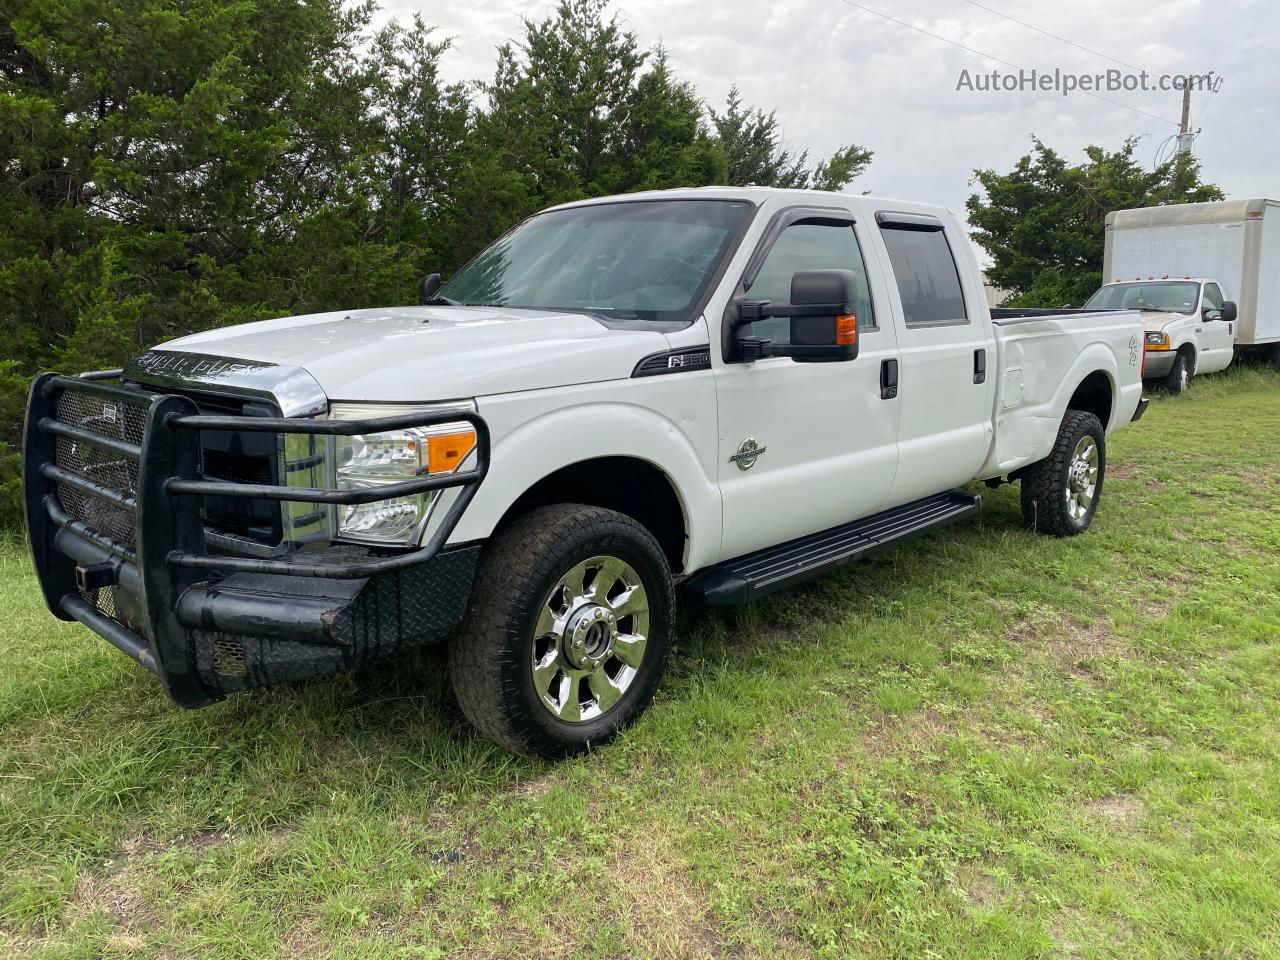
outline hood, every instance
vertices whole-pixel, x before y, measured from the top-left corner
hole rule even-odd
[[[1159,332],[1172,323],[1188,318],[1194,314],[1173,313],[1145,310],[1140,311],[1145,332]]]
[[[332,400],[418,402],[466,398],[629,377],[642,357],[668,348],[666,338],[657,331],[611,327],[587,315],[533,309],[440,306],[356,310],[282,318],[207,331],[168,342],[159,350],[297,367],[309,373]]]

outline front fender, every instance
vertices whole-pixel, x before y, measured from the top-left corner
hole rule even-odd
[[[487,475],[451,537],[451,544],[487,539],[507,511],[524,492],[549,475],[565,467],[600,457],[630,457],[651,463],[669,479],[683,511],[687,536],[684,568],[691,571],[714,561],[720,543],[721,505],[718,489],[709,478],[709,465],[700,458],[688,430],[710,429],[711,444],[703,449],[714,449],[714,418],[696,416],[697,404],[659,411],[649,397],[643,405],[623,397],[601,398],[593,389],[545,396],[538,393],[505,395],[481,400],[477,406],[492,431],[491,464]],[[442,516],[446,504],[441,504],[434,513]]]

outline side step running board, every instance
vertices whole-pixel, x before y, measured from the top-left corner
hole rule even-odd
[[[688,583],[688,589],[708,605],[727,605],[747,602],[768,593],[811,578],[850,561],[857,560],[979,511],[982,499],[978,496],[953,491],[928,497],[855,521],[724,562],[695,575]]]

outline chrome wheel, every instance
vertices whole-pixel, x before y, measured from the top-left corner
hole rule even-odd
[[[1096,492],[1099,472],[1098,444],[1093,436],[1087,435],[1080,439],[1075,448],[1069,468],[1065,493],[1067,511],[1072,520],[1080,520],[1087,514],[1093,503]]]
[[[539,609],[532,646],[532,678],[539,700],[548,711],[565,722],[580,723],[597,719],[614,707],[634,682],[645,654],[649,629],[649,601],[637,572],[619,557],[596,556],[574,566],[557,581]]]

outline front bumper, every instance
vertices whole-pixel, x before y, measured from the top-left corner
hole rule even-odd
[[[1177,352],[1173,350],[1160,350],[1156,351],[1147,351],[1145,355],[1143,379],[1159,379],[1167,376],[1173,365]]]
[[[357,421],[201,414],[192,398],[178,394],[157,394],[106,382],[112,373],[75,378],[44,374],[32,384],[24,435],[24,506],[34,565],[49,609],[61,619],[81,622],[156,674],[172,701],[189,708],[209,704],[229,692],[297,680],[354,667],[374,657],[442,638],[463,618],[480,547],[443,547],[489,467],[489,437],[484,420],[471,412],[419,413]],[[461,420],[471,423],[477,434],[475,467],[455,473],[422,477],[374,490],[337,490],[204,479],[201,475],[201,431],[240,431],[278,434],[351,435]],[[206,497],[330,504],[364,503],[445,487],[460,490],[427,543],[418,549],[394,551],[335,545],[303,550],[268,559],[233,554],[208,542],[202,510]]]

